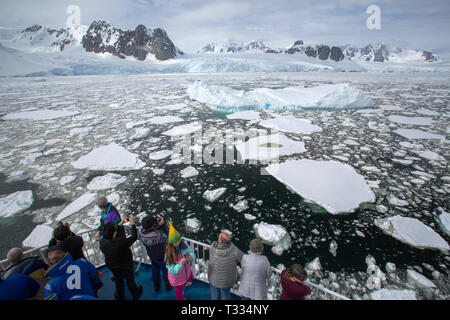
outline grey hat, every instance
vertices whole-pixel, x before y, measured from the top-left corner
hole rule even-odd
[[[15,247],[15,248],[10,249],[7,254],[7,259],[10,263],[14,264],[22,260],[24,256],[24,255],[23,251],[19,248]]]
[[[96,205],[101,208],[103,208],[107,207],[109,203],[106,197],[104,196],[99,196],[96,201]]]

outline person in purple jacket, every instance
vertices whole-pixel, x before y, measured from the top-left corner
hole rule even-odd
[[[298,264],[294,264],[286,270],[283,270],[281,274],[281,283],[282,287],[281,300],[304,300],[305,296],[311,294],[311,288],[303,283],[306,279],[307,275],[304,269]]]
[[[113,204],[109,202],[105,196],[99,196],[96,202],[97,206],[100,208],[101,212],[100,224],[97,228],[97,232],[95,236],[95,240],[100,240],[103,236],[103,229],[106,224],[110,222],[116,226],[118,234],[116,236],[125,238],[125,230],[122,225],[126,221],[126,217],[121,218],[118,209],[112,205]]]

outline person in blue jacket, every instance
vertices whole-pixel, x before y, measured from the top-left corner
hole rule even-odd
[[[45,275],[45,277],[49,276],[52,278],[45,287],[45,300],[68,300],[74,296],[81,295],[95,296],[96,295],[94,287],[98,286],[101,282],[98,277],[97,271],[94,265],[84,259],[79,259],[74,261],[71,255],[59,249],[48,252],[48,261],[51,266]]]
[[[40,287],[39,283],[29,276],[21,273],[16,273],[4,280],[0,278],[0,300],[23,300],[34,297],[38,292]]]

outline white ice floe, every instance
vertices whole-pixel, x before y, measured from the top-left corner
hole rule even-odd
[[[91,132],[93,128],[91,127],[84,127],[82,128],[75,128],[70,130],[69,134],[71,137],[78,136],[83,137],[87,135]]]
[[[332,214],[346,213],[353,212],[362,203],[375,201],[375,196],[366,182],[363,176],[357,173],[354,168],[346,164],[334,161],[320,161],[303,159],[301,160],[289,160],[280,164],[273,164],[267,167],[266,171],[282,183],[285,184],[302,197],[316,203]]]
[[[229,206],[238,212],[241,212],[247,210],[249,208],[248,203],[248,201],[244,199],[240,201],[235,204],[230,204]]]
[[[33,230],[27,237],[27,238],[23,240],[22,244],[24,247],[28,247],[37,248],[47,245],[52,237],[53,230],[54,229],[47,225],[37,225]]]
[[[444,140],[445,136],[432,133],[416,129],[398,129],[394,131],[393,132],[404,137],[408,139],[431,139]]]
[[[259,136],[251,138],[247,142],[239,141],[235,142],[235,146],[240,155],[242,160],[268,160],[284,156],[306,152],[303,142],[296,141],[288,138],[282,134],[274,134],[266,136]]]
[[[130,152],[121,146],[114,143],[94,149],[89,153],[81,157],[76,161],[71,164],[78,169],[99,170],[114,171],[137,170],[144,167],[145,163],[140,160],[137,155]]]
[[[0,198],[0,217],[10,217],[14,215],[22,212],[27,209],[32,205],[33,201],[33,194],[31,190],[27,190],[25,191],[18,191],[8,195]]]
[[[76,176],[68,175],[69,176],[64,176],[60,179],[59,184],[63,186],[69,183],[70,183],[76,179]]]
[[[199,173],[199,171],[193,167],[191,166],[188,167],[180,171],[181,177],[184,178],[190,178],[198,175]]]
[[[390,217],[375,220],[375,225],[381,229],[385,233],[404,243],[420,249],[436,249],[444,251],[448,251],[450,249],[448,243],[437,233],[433,229],[414,218],[404,217],[398,215]]]
[[[103,176],[98,176],[93,179],[92,180],[87,186],[88,191],[89,190],[102,190],[114,188],[125,181],[126,177],[113,173],[109,173]]]
[[[435,152],[429,150],[425,150],[423,151],[412,151],[414,152],[422,158],[429,160],[438,161],[445,161],[445,158],[441,156]]]
[[[90,204],[96,199],[97,195],[98,194],[94,193],[87,192],[76,199],[72,202],[66,207],[63,210],[56,218],[56,220],[61,221],[84,208]]]
[[[275,247],[274,254],[281,255],[284,250],[288,250],[291,245],[291,241],[290,236],[286,229],[280,225],[269,224],[264,222],[253,224],[253,228],[257,237],[261,239],[265,243],[274,247]]]
[[[403,116],[393,115],[388,117],[389,120],[398,123],[402,124],[417,125],[430,125],[436,122],[431,119],[432,118],[422,117],[409,117]]]
[[[203,198],[209,201],[209,202],[213,202],[220,198],[226,191],[228,189],[225,187],[221,187],[213,190],[208,190],[203,193]]]
[[[187,231],[195,233],[199,231],[201,226],[201,222],[196,218],[188,218],[185,223],[186,225],[186,229]]]
[[[152,171],[156,176],[160,176],[164,174],[165,173],[165,169],[155,168],[150,169],[152,170]]]
[[[173,153],[173,151],[169,150],[160,150],[162,151],[157,151],[149,154],[149,159],[154,160],[161,160],[166,158],[172,155]]]
[[[423,275],[411,269],[407,269],[407,278],[410,283],[412,283],[415,287],[423,289],[430,288],[436,288],[437,286],[431,281]]]
[[[450,213],[448,213],[443,210],[440,211],[442,212],[438,217],[438,221],[441,228],[449,237],[450,235]]]
[[[441,114],[439,113],[428,109],[422,108],[418,109],[415,111],[420,114],[431,116],[438,116]]]
[[[331,108],[335,109],[368,107],[372,105],[372,101],[369,96],[347,83],[341,84],[325,84],[307,88],[301,87],[289,87],[281,89],[258,88],[250,91],[238,90],[228,87],[208,84],[200,81],[196,81],[189,86],[187,90],[190,99],[206,104],[209,107],[217,110],[228,111],[243,111],[251,109],[292,109],[315,108]]]
[[[417,300],[416,296],[415,291],[411,290],[391,289],[389,289],[383,288],[385,289],[380,289],[370,293],[369,295],[371,300]]]
[[[395,206],[404,207],[402,206],[407,206],[410,204],[407,201],[400,199],[392,195],[389,195],[387,199],[389,203],[390,204]]]
[[[150,135],[151,131],[149,128],[140,128],[136,129],[135,133],[131,138],[131,140],[137,140],[145,138]]]
[[[4,120],[51,120],[64,117],[69,117],[81,113],[77,111],[65,111],[55,110],[41,109],[41,110],[21,112],[11,113],[6,115],[1,118]]]
[[[260,113],[256,111],[252,110],[247,110],[249,111],[245,111],[237,112],[227,115],[227,119],[234,120],[259,120],[260,118]]]
[[[188,135],[198,131],[202,131],[202,124],[197,122],[192,122],[194,123],[190,123],[174,127],[173,128],[162,133],[163,135],[172,136],[177,136]]]
[[[149,120],[148,121],[153,124],[165,124],[177,122],[181,122],[185,121],[181,118],[177,116],[157,116],[155,117],[149,118]]]
[[[166,183],[164,183],[160,186],[159,190],[160,188],[160,191],[164,192],[169,191],[174,191],[175,189],[174,187]]]
[[[258,125],[271,129],[273,129],[284,132],[300,134],[311,134],[317,132],[321,132],[322,128],[316,125],[312,124],[311,120],[305,119],[300,119],[292,115],[285,115],[287,116],[282,116],[271,119],[261,120]]]
[[[19,148],[28,147],[37,146],[45,143],[46,141],[42,139],[36,139],[38,140],[34,140],[26,142],[17,146]]]

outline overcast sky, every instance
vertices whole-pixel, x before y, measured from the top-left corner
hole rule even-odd
[[[437,50],[450,50],[450,0],[259,0],[89,0],[0,0],[0,25],[8,27],[25,27],[35,24],[42,24],[56,28],[64,26],[69,16],[66,12],[68,5],[79,5],[81,12],[81,24],[88,25],[95,20],[106,20],[114,26],[124,29],[133,29],[140,23],[149,28],[161,27],[165,29],[175,45],[185,52],[195,52],[209,42],[226,42],[231,39],[236,41],[261,40],[271,47],[289,47],[297,38],[312,44],[324,43],[340,45],[349,43],[360,46],[380,41],[397,43],[404,47]],[[368,30],[366,22],[370,15],[366,11],[370,5],[378,5],[380,9],[381,29]]]

